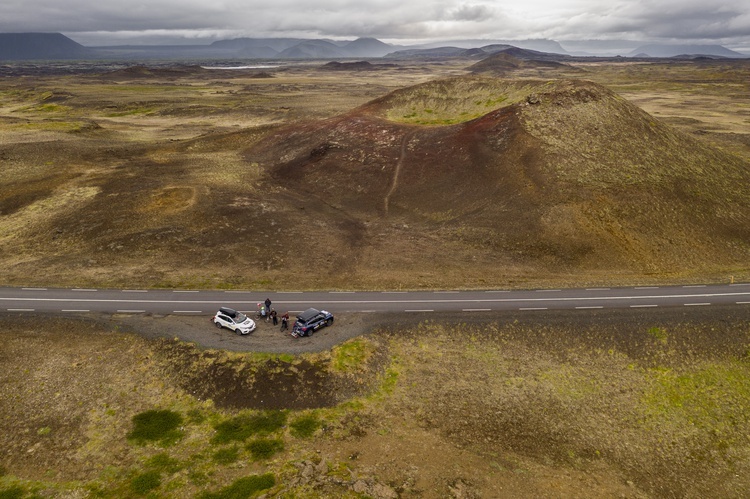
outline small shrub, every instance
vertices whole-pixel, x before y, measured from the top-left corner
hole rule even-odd
[[[237,446],[228,447],[220,449],[213,454],[213,461],[219,464],[226,465],[233,463],[237,461],[239,457],[239,450]]]
[[[294,437],[303,439],[310,438],[321,425],[320,421],[316,415],[312,414],[310,415],[303,416],[293,421],[290,425],[291,433]]]
[[[263,460],[268,459],[278,452],[282,451],[284,447],[283,441],[279,439],[257,439],[250,442],[247,446],[248,449],[251,453],[254,460]]]
[[[141,495],[145,495],[151,491],[159,487],[161,483],[160,473],[158,471],[152,470],[136,476],[131,480],[130,485],[132,491],[137,494]]]
[[[216,424],[214,427],[217,432],[211,441],[214,443],[228,443],[234,441],[243,441],[256,434],[265,435],[275,432],[282,428],[286,422],[287,414],[283,411],[270,411],[263,413],[250,415],[244,414]]]
[[[216,492],[204,492],[197,497],[200,499],[245,499],[250,497],[257,492],[271,488],[276,484],[274,475],[270,473],[262,475],[255,475],[238,479],[230,485],[221,489]]]
[[[182,424],[183,420],[181,415],[175,412],[167,410],[151,410],[133,416],[133,429],[127,436],[128,439],[142,445],[149,442],[158,442],[164,445],[168,445],[173,443],[182,438],[183,433],[179,428]]]

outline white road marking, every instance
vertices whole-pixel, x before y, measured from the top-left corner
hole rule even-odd
[[[10,308],[6,310],[12,312],[31,312],[35,311],[35,309],[31,309],[15,308]]]
[[[531,311],[544,310],[548,310],[548,308],[542,307],[526,307],[524,308],[519,308],[519,310],[524,311]]]
[[[437,294],[457,294],[460,292],[458,291],[452,291],[448,290],[450,291],[435,291],[432,293]]]
[[[705,285],[686,285],[681,287],[685,288],[702,288],[707,286]]]
[[[76,289],[71,289],[71,291],[78,292],[95,292],[98,290],[96,289],[90,289],[78,288],[74,288]]]
[[[605,307],[601,306],[578,306],[574,308],[581,310],[588,309],[602,309]]]
[[[562,296],[558,294],[543,296],[540,292],[536,298],[488,295],[484,294],[485,298],[464,298],[460,295],[439,298],[436,294],[434,299],[424,299],[396,296],[381,300],[361,299],[331,298],[329,306],[370,308],[373,304],[379,307],[388,306],[409,306],[413,310],[423,310],[413,308],[414,305],[436,305],[448,307],[453,306],[457,309],[466,308],[483,308],[489,306],[496,309],[500,305],[527,305],[530,309],[535,304],[555,303],[556,309],[568,303],[571,310],[575,305],[583,306],[590,302],[605,303],[636,301],[635,302],[665,300],[668,306],[681,305],[687,300],[703,298],[715,303],[719,301],[727,301],[733,298],[737,301],[750,299],[750,290],[746,288],[730,288],[738,290],[733,292],[683,293],[675,294],[653,293],[646,295],[634,295],[616,296],[616,294],[601,296]],[[125,305],[129,304],[138,305],[139,309],[165,305],[172,308],[177,304],[180,308],[191,309],[193,304],[202,308],[223,305],[248,306],[237,300],[201,300],[197,298],[191,299],[148,299],[156,294],[141,295],[144,297],[129,299],[99,298],[101,293],[89,298],[47,298],[30,296],[19,291],[15,297],[0,297],[0,302],[11,303],[13,307],[21,303],[30,303],[47,304],[58,303],[67,308],[73,309],[75,304],[111,304],[115,309],[114,304]],[[296,304],[307,308],[310,304],[309,300],[293,300],[287,299],[276,303],[291,308]],[[401,295],[407,292],[393,292]]]
[[[404,311],[407,312],[434,312],[434,310],[430,309],[408,309]]]
[[[645,304],[643,305],[631,305],[630,308],[649,308],[658,307],[658,305],[654,304]]]
[[[145,313],[145,310],[117,310],[117,313]]]
[[[483,309],[463,309],[463,312],[479,312],[490,311],[493,309],[485,308]]]
[[[750,283],[732,283],[734,284],[730,284],[729,286],[750,286]]]
[[[63,309],[62,312],[90,312],[90,310],[80,309]]]
[[[353,291],[329,291],[329,294],[355,294],[355,292]]]
[[[550,290],[544,289],[539,289],[541,290],[536,290],[536,292],[559,292],[562,290],[558,289],[548,289]]]
[[[125,293],[146,293],[149,291],[145,290],[137,290],[125,289],[121,291]]]
[[[174,293],[197,293],[200,291],[196,290],[173,290]]]
[[[604,287],[602,288],[586,288],[586,291],[600,291],[609,290],[612,288],[608,288]]]
[[[279,291],[274,294],[301,294],[304,292],[300,291]]]
[[[487,290],[489,291],[485,291],[485,293],[510,293],[510,290]]]
[[[384,291],[381,293],[386,294],[405,294],[408,292],[406,291]]]
[[[640,287],[636,287],[633,289],[640,290],[655,289],[659,289],[659,287],[655,286],[644,286]]]
[[[712,305],[709,303],[685,303],[684,306],[707,306]]]
[[[46,288],[40,288],[28,287],[24,287],[26,288],[21,288],[22,290],[29,291],[45,291],[48,289]]]
[[[172,312],[175,313],[203,313],[202,311],[198,310],[176,310]]]
[[[223,292],[231,294],[232,293],[249,293],[249,291],[233,290],[226,290]]]
[[[739,301],[741,302],[736,302],[736,304],[750,304],[750,301]]]

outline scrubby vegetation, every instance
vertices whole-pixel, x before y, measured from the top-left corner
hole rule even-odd
[[[297,67],[266,78],[201,71],[160,72],[143,68],[101,74],[0,78],[0,284],[244,289],[525,287],[659,282],[750,280],[750,152],[745,109],[750,105],[750,66],[741,61],[580,64],[577,68],[504,67],[510,79],[468,75],[467,61],[358,73],[338,72],[333,76]],[[111,321],[50,319],[44,326],[11,312],[0,316],[0,498],[57,497],[463,497],[743,497],[750,488],[750,317],[744,305],[724,309],[542,313],[529,318],[510,314],[412,319],[315,354],[228,353],[172,339],[153,341],[114,330]],[[313,226],[326,235],[326,244],[299,244],[300,228]]]
[[[576,67],[516,67],[502,77],[470,75],[471,60],[408,67],[384,67],[375,72],[324,72],[300,68],[260,80],[247,73],[216,73],[198,68],[147,68],[69,76],[5,77],[0,83],[0,159],[0,282],[21,285],[251,289],[378,289],[641,284],[647,282],[748,280],[750,210],[747,190],[748,134],[742,109],[748,105],[748,67],[743,61],[677,62],[646,64],[580,64]],[[327,236],[326,245],[297,245],[296,234],[313,223]],[[232,238],[222,238],[205,226],[219,219],[238,229]],[[228,266],[253,272],[225,273]],[[316,186],[303,195],[295,186]]]
[[[142,444],[150,442],[155,442],[165,445],[172,444],[183,437],[183,433],[179,429],[183,421],[182,415],[169,410],[150,410],[133,416],[133,430],[127,435],[128,439],[137,443]]]
[[[0,435],[4,454],[0,490],[7,497],[83,495],[93,497],[238,497],[261,493],[271,497],[393,497],[461,497],[460,493],[490,496],[538,497],[556,486],[556,496],[740,497],[750,486],[750,416],[750,317],[747,309],[739,306],[713,311],[632,311],[544,313],[521,319],[509,313],[461,323],[445,318],[385,329],[361,340],[381,362],[365,361],[354,371],[352,357],[347,370],[377,381],[365,392],[329,407],[281,410],[218,408],[209,396],[195,396],[174,365],[190,370],[190,349],[181,350],[183,357],[155,342],[71,322],[57,324],[54,331],[35,332],[33,325],[2,323],[7,334],[0,351],[0,414],[10,430]],[[252,355],[233,355],[212,361],[236,369],[245,363],[254,369],[241,371],[256,382],[267,379],[267,369],[278,371],[292,383],[300,382],[295,365],[258,364]],[[339,375],[334,354],[320,364],[321,353],[293,357]],[[219,370],[203,373],[233,384]],[[336,380],[357,385],[358,375]]]

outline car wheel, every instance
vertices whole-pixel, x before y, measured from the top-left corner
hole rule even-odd
[[[237,329],[236,327],[235,332],[237,335],[241,335],[242,333],[242,332],[238,327]]]
[[[333,323],[333,318],[328,318],[326,322],[326,326],[331,326]]]
[[[216,327],[220,329],[222,328],[222,327],[221,323],[217,322],[215,322]]]

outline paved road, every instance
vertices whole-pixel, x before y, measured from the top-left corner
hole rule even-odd
[[[228,306],[246,312],[255,313],[258,303],[270,298],[278,311],[299,312],[309,307],[323,308],[333,312],[472,312],[512,310],[533,312],[539,310],[679,307],[696,307],[718,305],[750,306],[750,282],[724,285],[698,285],[661,287],[651,286],[616,288],[462,291],[362,292],[255,292],[233,291],[72,289],[38,288],[0,288],[0,312],[86,313],[91,312],[140,314],[186,314],[190,315],[213,314],[221,306]]]

